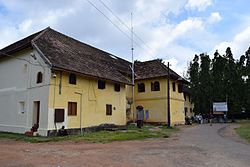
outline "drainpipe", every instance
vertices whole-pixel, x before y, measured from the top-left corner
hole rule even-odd
[[[169,65],[169,61],[167,65],[168,69],[168,73],[167,84],[167,91],[168,89],[167,93],[168,95],[167,100],[168,108],[167,106],[168,120],[168,128],[170,128],[171,124],[170,120],[171,122],[170,112],[170,74]]]
[[[54,125],[57,133],[57,126],[55,120],[56,113],[55,112],[55,101],[56,97],[55,99],[56,93],[56,74],[57,73],[53,72],[54,84],[54,95],[53,102],[54,116]]]

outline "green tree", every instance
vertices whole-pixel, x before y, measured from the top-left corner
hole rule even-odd
[[[200,112],[204,114],[208,114],[209,113],[211,109],[212,95],[212,90],[211,75],[210,70],[211,60],[207,54],[200,54],[201,63],[200,68],[199,78],[200,84],[200,94],[201,96],[199,97],[200,101]]]
[[[225,101],[226,93],[226,89],[224,86],[224,82],[225,78],[224,74],[225,72],[226,58],[221,56],[218,52],[217,49],[215,53],[214,52],[214,57],[212,61],[211,77],[212,91],[212,101],[215,102],[220,102]]]
[[[199,98],[200,94],[199,89],[200,91],[199,84],[199,56],[197,55],[196,54],[192,62],[191,61],[189,67],[188,72],[189,78],[191,85],[190,85],[193,96],[192,95],[192,100],[194,103],[194,112],[197,113],[199,112],[200,108],[200,103]]]
[[[232,114],[239,113],[242,108],[246,108],[246,111],[250,113],[250,46],[244,55],[242,55],[239,60],[235,60],[230,47],[228,47],[225,52],[225,54],[221,56],[217,50],[214,54],[214,58],[211,60],[208,55],[204,54],[196,55],[193,60],[190,64],[188,73],[192,92],[193,93],[194,111],[197,113],[208,113],[212,106],[212,102],[220,102],[227,101],[229,110],[228,114]]]
[[[246,97],[245,102],[247,111],[250,112],[250,46],[247,51],[245,53],[246,63],[245,67],[245,71],[244,76],[248,77],[247,78],[246,82],[245,83],[245,93],[246,91],[245,97],[246,95],[245,99]]]
[[[225,75],[224,85],[226,89],[226,99],[228,103],[229,114],[232,114],[240,112],[241,104],[239,94],[239,90],[241,86],[240,84],[241,80],[241,75],[238,67],[235,60],[234,61],[233,55],[229,46],[226,50],[226,53],[224,57],[226,58],[225,71],[224,73]]]

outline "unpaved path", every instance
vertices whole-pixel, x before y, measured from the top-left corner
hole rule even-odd
[[[59,167],[78,167],[82,166],[99,167],[103,166],[126,167],[196,167],[250,167],[250,145],[244,143],[234,138],[235,134],[231,134],[233,125],[219,124],[214,124],[213,126],[205,125],[199,125],[183,129],[181,132],[168,139],[151,139],[140,141],[136,141],[114,142],[106,144],[92,144],[81,142],[73,142],[69,141],[44,143],[36,144],[20,142],[9,140],[0,140],[0,166],[7,167]]]

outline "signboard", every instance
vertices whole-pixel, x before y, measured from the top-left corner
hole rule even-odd
[[[214,111],[213,114],[216,115],[224,115],[226,113],[224,112],[218,112]]]
[[[228,112],[227,102],[217,102],[213,103],[213,111],[216,112]]]

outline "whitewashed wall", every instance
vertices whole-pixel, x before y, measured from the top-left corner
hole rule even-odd
[[[31,129],[33,122],[33,109],[34,101],[40,101],[40,110],[39,129],[38,133],[42,135],[47,135],[48,123],[48,108],[49,86],[51,71],[49,67],[44,62],[37,52],[34,50],[27,50],[15,56],[16,58],[7,57],[0,60],[0,131],[6,131],[19,133],[23,133]],[[43,73],[43,82],[39,84],[36,83],[37,75],[39,71]],[[31,56],[33,52],[35,56]],[[20,59],[22,59],[28,60],[26,61]]]

